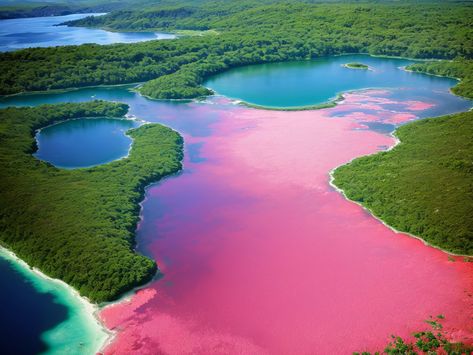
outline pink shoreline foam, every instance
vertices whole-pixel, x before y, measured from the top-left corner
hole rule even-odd
[[[188,142],[197,141],[203,143],[200,154],[207,161],[195,164],[187,158],[184,165],[189,172],[150,189],[145,204],[146,215],[139,231],[140,239],[146,240],[148,252],[155,257],[165,277],[139,292],[129,301],[109,306],[100,314],[107,328],[119,331],[116,339],[105,351],[109,354],[146,354],[150,353],[197,354],[219,353],[260,354],[308,353],[339,354],[382,349],[391,334],[408,336],[412,331],[425,328],[424,320],[433,315],[446,315],[445,326],[452,339],[472,342],[473,278],[473,263],[451,262],[445,253],[426,246],[418,240],[395,233],[368,214],[359,206],[346,200],[329,186],[329,170],[358,156],[375,153],[380,146],[392,146],[394,138],[371,131],[354,129],[365,121],[402,122],[416,117],[414,111],[429,108],[421,103],[409,104],[404,113],[385,110],[382,105],[399,104],[374,92],[351,94],[337,107],[323,110],[294,112],[254,110],[234,106],[221,110],[201,105],[200,110],[217,111],[220,117],[213,126],[211,137],[189,137]],[[345,112],[352,107],[373,110],[373,113]]]

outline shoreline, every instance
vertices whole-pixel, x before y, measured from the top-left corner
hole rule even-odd
[[[139,291],[146,288],[152,283],[161,279],[164,275],[159,268],[159,266],[156,262],[157,266],[157,270],[153,277],[146,283],[138,286],[124,293],[116,300],[101,303],[97,312],[96,318],[104,329],[105,328],[110,335],[102,344],[98,351],[99,354],[103,354],[104,350],[113,343],[119,332],[118,330],[111,330],[106,327],[103,320],[99,317],[99,312],[103,309],[109,306],[113,306],[127,302],[131,302],[132,297]],[[161,183],[166,179],[181,176],[183,169],[182,169],[172,174],[167,176],[159,181],[153,182],[145,186],[144,191],[144,197],[139,204],[140,209],[138,226],[144,219],[143,212],[143,204],[148,198],[146,194],[149,189]],[[137,250],[139,242],[135,239],[136,243],[134,248],[134,252],[144,255]],[[136,234],[137,227],[134,234]]]
[[[23,91],[16,93],[12,94],[0,95],[0,104],[2,101],[2,99],[19,96],[39,95],[52,94],[56,94],[67,93],[77,91],[84,89],[105,88],[110,88],[130,86],[130,90],[134,89],[133,88],[143,84],[145,82],[132,82],[134,83],[114,84],[104,84],[88,86],[76,87],[65,88],[59,89],[39,90],[35,91]]]
[[[140,120],[135,117],[128,117],[82,117],[64,120],[53,123],[35,130],[34,132],[34,136],[36,148],[31,154],[36,159],[50,165],[55,168],[62,170],[69,170],[88,169],[103,165],[110,163],[128,158],[130,154],[134,141],[132,137],[130,137],[128,133],[129,131],[140,127],[148,122]],[[50,127],[61,124],[66,122],[80,120],[93,120],[96,119],[102,119],[122,121],[137,122],[138,126],[137,127],[133,127],[123,132],[123,136],[130,138],[130,144],[127,151],[127,154],[119,158],[97,164],[88,166],[76,167],[68,167],[58,166],[46,160],[41,159],[35,155],[39,151],[40,143],[38,138],[41,131]]]
[[[467,258],[472,258],[472,255],[462,254],[457,254],[444,249],[438,246],[429,243],[420,237],[407,232],[400,231],[389,225],[372,211],[359,202],[349,199],[346,195],[343,189],[341,189],[333,183],[334,179],[333,174],[339,167],[350,164],[354,160],[363,157],[362,155],[354,158],[347,162],[339,165],[329,171],[329,185],[336,191],[343,196],[345,200],[358,205],[366,211],[374,218],[380,222],[386,227],[398,234],[403,234],[421,241],[425,245],[441,251],[448,255]],[[460,78],[438,75],[425,72],[418,72],[407,69],[407,65],[399,68],[407,72],[417,73],[421,74],[453,79],[459,82],[448,90],[451,94],[473,102],[473,99],[459,95],[458,95],[451,90],[463,80]],[[395,136],[395,133],[399,127],[398,125],[394,131],[388,134],[394,139],[394,144],[387,149],[382,151],[387,152],[393,149],[402,142]],[[364,156],[368,156],[378,154],[380,151],[365,155]],[[468,111],[473,110],[472,106]],[[428,117],[433,118],[440,116]]]
[[[328,174],[329,178],[328,184],[337,192],[343,196],[343,198],[351,203],[354,203],[361,207],[364,211],[368,212],[371,216],[388,228],[397,234],[402,234],[420,241],[426,246],[431,247],[440,251],[450,256],[462,257],[467,258],[472,258],[472,255],[464,254],[459,254],[451,252],[428,242],[421,237],[410,233],[398,230],[385,222],[382,218],[378,217],[373,211],[359,202],[352,200],[346,196],[345,191],[334,184],[334,178],[333,174],[337,169],[341,167],[349,164],[355,160],[363,157],[372,156],[380,153],[381,152],[387,152],[392,150],[400,144],[402,143],[395,135],[395,131],[400,127],[396,127],[396,130],[388,135],[394,139],[394,144],[387,149],[375,152],[371,154],[364,155],[356,157],[331,169]]]
[[[135,92],[148,99],[160,101],[181,102],[192,101],[206,97],[213,96],[211,95],[203,96],[192,98],[168,99],[154,98],[140,93],[138,88],[147,82],[158,78],[154,78],[145,81],[117,84],[102,84],[86,86],[65,88],[31,91],[23,91],[11,94],[0,95],[0,103],[3,98],[26,95],[33,95],[66,93],[83,89],[104,88],[109,88],[125,86],[130,86],[130,91]],[[248,64],[243,66],[263,64],[280,63],[295,61],[310,61],[323,58],[348,56],[353,55],[364,55],[376,58],[395,59],[402,59],[416,62],[443,61],[452,62],[452,59],[440,59],[436,58],[426,59],[419,59],[399,56],[379,55],[362,52],[356,53],[345,53],[330,55],[324,55],[319,57],[299,60],[285,60],[273,62]],[[461,79],[426,73],[428,72],[412,71],[406,69],[407,65],[399,68],[406,71],[430,75],[455,79],[461,82]],[[311,108],[304,108],[307,107],[319,106],[317,105],[305,105],[303,106],[296,106],[301,110],[306,110]],[[203,85],[204,81],[200,85],[214,92],[214,95],[220,95],[212,89]],[[266,109],[275,109],[280,110],[280,108],[275,108],[256,105]],[[221,72],[213,75],[220,74],[233,68],[228,68]],[[288,110],[287,108],[283,108],[283,110]]]
[[[101,339],[99,346],[94,347],[94,353],[100,352],[103,346],[114,334],[114,332],[105,327],[99,316],[100,306],[91,302],[88,298],[81,296],[77,290],[62,280],[53,278],[47,275],[40,270],[39,269],[30,267],[24,260],[20,258],[12,251],[4,246],[0,245],[0,257],[5,259],[10,262],[16,267],[21,268],[21,273],[24,273],[29,281],[35,277],[52,284],[57,285],[81,305],[83,309],[79,309],[79,313],[82,314],[84,309],[87,314],[90,318],[87,323],[95,327],[102,333],[103,339]],[[69,318],[40,335],[44,342],[45,341],[42,337],[46,333],[54,331],[57,327],[67,322]],[[42,291],[32,282],[34,288],[39,292],[44,292],[52,294],[56,300],[57,294],[51,291]],[[74,305],[57,302],[68,309],[72,307],[77,309]],[[95,339],[90,339],[92,344],[95,343]],[[48,346],[55,345],[47,343]],[[94,321],[90,322],[92,318]],[[32,276],[31,278],[27,276]]]
[[[351,63],[347,63],[340,65],[344,68],[353,70],[370,71],[374,71],[374,69],[367,65],[364,66],[366,67],[357,67],[351,66]]]

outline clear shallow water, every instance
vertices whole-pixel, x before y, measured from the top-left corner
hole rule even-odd
[[[165,33],[135,32],[112,32],[99,29],[93,29],[77,27],[54,26],[61,23],[99,14],[74,14],[63,16],[27,18],[0,20],[0,51],[11,51],[24,48],[33,47],[46,47],[66,45],[77,45],[87,43],[105,44],[118,43],[127,43],[138,42],[157,39],[168,39],[175,38],[175,35]]]
[[[352,90],[367,88],[393,88],[408,87],[414,84],[417,90],[424,88],[428,91],[432,91],[432,85],[441,89],[447,89],[455,84],[456,80],[450,79],[439,80],[435,77],[398,70],[398,68],[414,62],[409,60],[389,58],[382,59],[363,55],[345,55],[347,56],[328,57],[307,61],[264,64],[247,66],[233,69],[210,78],[205,82],[205,86],[209,87],[220,94],[256,105],[271,107],[293,107],[315,105],[325,103],[335,98],[338,94]],[[359,70],[346,68],[342,65],[351,62],[359,62],[369,65],[372,70]]]
[[[38,150],[34,155],[39,159],[49,162],[58,167],[71,169],[74,168],[89,167],[109,162],[126,156],[132,144],[132,139],[125,134],[129,129],[139,126],[136,122],[131,120],[100,118],[95,119],[82,119],[72,120],[50,126],[39,131],[36,136],[38,144]]]
[[[104,341],[106,334],[81,301],[71,295],[64,284],[47,280],[32,272],[24,263],[20,263],[12,256],[0,248],[0,270],[2,291],[0,295],[0,301],[2,305],[2,316],[0,324],[0,343],[3,354],[89,354],[94,352]]]
[[[473,307],[465,293],[473,290],[472,265],[461,262],[450,263],[445,254],[424,246],[421,242],[391,232],[357,206],[345,200],[328,185],[328,171],[356,156],[384,149],[394,142],[385,132],[410,120],[465,110],[471,107],[471,102],[451,95],[447,89],[454,81],[434,77],[418,82],[415,74],[398,89],[373,90],[348,94],[344,102],[332,109],[298,112],[281,112],[247,109],[215,96],[204,103],[185,103],[150,101],[122,87],[82,89],[66,93],[12,96],[1,100],[0,106],[27,105],[68,101],[77,102],[98,99],[122,101],[130,105],[130,113],[141,119],[164,124],[182,132],[186,143],[184,172],[148,189],[143,207],[143,220],[138,229],[138,244],[141,252],[156,259],[165,276],[138,293],[131,302],[108,307],[100,313],[107,326],[121,332],[106,353],[122,354],[159,349],[164,352],[210,353],[216,350],[245,353],[302,353],[317,349],[326,353],[349,353],[382,347],[391,333],[406,335],[422,326],[429,314],[446,314],[448,329],[465,338],[465,329],[471,329],[471,319],[465,310]],[[334,79],[343,80],[346,71],[338,65]],[[386,74],[393,76],[399,71],[392,65]],[[385,59],[374,59],[372,66],[381,65]],[[432,283],[430,275],[436,275],[437,283]]]

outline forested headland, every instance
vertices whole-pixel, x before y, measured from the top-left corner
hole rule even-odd
[[[452,92],[458,95],[472,99],[473,99],[473,60],[469,60],[462,58],[460,58],[454,61],[438,61],[418,63],[408,66],[408,69],[413,71],[455,78],[457,78],[461,80],[456,86],[452,88]]]
[[[397,129],[395,134],[401,142],[393,150],[355,159],[350,163],[336,169],[333,174],[335,185],[341,189],[349,199],[362,204],[378,217],[397,230],[419,236],[430,244],[454,253],[473,255],[473,177],[473,112],[469,111],[464,113],[422,120],[407,124]]]
[[[31,108],[9,108],[0,110],[0,182],[0,244],[13,251],[32,267],[36,267],[49,276],[63,280],[77,289],[81,294],[96,302],[113,300],[124,292],[147,282],[155,275],[157,267],[154,261],[134,252],[134,235],[139,216],[139,203],[143,198],[145,186],[181,169],[183,150],[183,140],[177,132],[158,124],[147,124],[126,133],[133,138],[132,150],[127,158],[92,168],[69,170],[61,170],[31,156],[36,149],[34,133],[37,129],[56,122],[81,117],[123,117],[129,108],[125,104],[97,101],[83,103],[72,103],[53,105],[44,105]]]
[[[290,60],[302,60],[343,53],[366,53],[379,55],[402,56],[424,59],[432,58],[454,60],[440,64],[442,68],[433,66],[428,70],[434,73],[458,70],[465,80],[470,80],[473,52],[471,19],[473,15],[473,4],[466,2],[412,2],[404,3],[390,2],[318,3],[269,1],[262,3],[253,2],[203,1],[192,5],[151,7],[132,11],[115,11],[106,16],[75,21],[74,25],[104,27],[121,30],[216,30],[217,35],[185,37],[173,40],[101,46],[89,45],[24,50],[0,54],[0,94],[7,95],[27,91],[36,91],[108,84],[146,82],[138,89],[141,93],[152,98],[167,99],[192,98],[209,94],[209,90],[201,85],[209,76],[236,66]]]

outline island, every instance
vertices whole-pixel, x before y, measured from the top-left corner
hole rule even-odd
[[[23,108],[9,108],[0,110],[2,145],[0,149],[0,180],[2,184],[0,191],[0,245],[12,251],[31,266],[51,277],[63,280],[93,302],[113,301],[124,292],[150,281],[158,270],[155,261],[136,253],[134,234],[139,217],[140,203],[147,185],[180,170],[183,153],[183,139],[176,131],[158,124],[146,124],[126,132],[134,140],[129,157],[92,168],[68,170],[59,169],[32,156],[36,149],[34,134],[35,130],[57,122],[76,118],[123,117],[129,108],[126,104],[99,101],[82,103],[70,103]]]
[[[353,62],[351,63],[347,63],[343,65],[346,68],[353,69],[366,70],[370,70],[369,66],[361,63]]]

